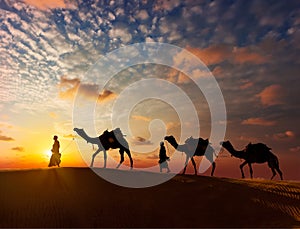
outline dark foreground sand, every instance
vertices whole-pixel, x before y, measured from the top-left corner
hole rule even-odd
[[[168,182],[154,187],[141,189],[124,188],[110,183],[97,176],[94,172],[87,168],[59,168],[55,169],[47,169],[19,171],[0,171],[0,227],[178,227],[290,227],[300,227],[300,183],[292,182],[255,181],[217,178],[187,175],[178,175]],[[134,176],[136,172],[109,170],[110,172]],[[158,175],[149,173],[149,177]]]

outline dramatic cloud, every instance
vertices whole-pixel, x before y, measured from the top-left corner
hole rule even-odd
[[[250,119],[243,120],[242,123],[244,125],[252,125],[267,126],[273,126],[277,123],[274,121],[266,120],[262,118],[248,118]]]
[[[262,64],[267,62],[268,60],[266,57],[259,53],[257,49],[255,49],[252,47],[244,47],[240,48],[232,45],[225,45],[221,44],[223,45],[215,45],[202,49],[191,47],[187,47],[187,50],[191,52],[199,58],[207,65],[212,65],[220,63],[227,61],[231,62],[235,64],[243,64],[247,63],[256,64]]]
[[[10,149],[14,151],[24,152],[26,150],[22,147],[14,147]]]
[[[232,51],[233,47],[228,45],[215,45],[202,49],[191,47],[187,47],[188,52],[189,51],[195,55],[207,65],[211,65],[215,64],[228,60],[232,57]]]
[[[77,93],[82,96],[83,96],[87,99],[96,100],[97,98],[99,103],[110,101],[116,97],[115,93],[109,90],[105,90],[101,93],[99,95],[98,90],[98,85],[90,83],[81,83],[80,79],[78,78],[70,79],[65,76],[62,76],[59,85],[58,83],[59,93],[59,98],[63,99],[72,100],[74,99]]]
[[[265,106],[270,106],[274,105],[283,104],[284,103],[284,99],[285,93],[283,89],[280,85],[273,85],[266,87],[266,88],[256,96],[260,98],[262,104]]]

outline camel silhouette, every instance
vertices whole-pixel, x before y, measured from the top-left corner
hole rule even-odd
[[[276,155],[275,155],[270,151],[271,149],[264,144],[262,143],[253,144],[249,143],[244,150],[240,150],[240,151],[234,149],[233,145],[228,141],[224,141],[220,143],[232,156],[246,160],[240,165],[240,169],[242,174],[242,178],[246,178],[243,171],[243,167],[247,164],[248,164],[251,178],[253,178],[253,174],[252,163],[263,163],[267,162],[273,174],[271,178],[271,181],[276,175],[276,170],[279,174],[282,181],[283,180],[283,176],[281,171],[279,167],[279,161]]]
[[[128,142],[125,139],[120,129],[118,128],[112,131],[105,130],[99,137],[92,137],[88,136],[84,129],[74,128],[73,130],[80,136],[84,139],[89,143],[95,144],[99,147],[98,148],[94,154],[92,156],[92,160],[90,166],[91,167],[93,167],[94,160],[96,156],[100,151],[104,151],[104,168],[106,168],[107,155],[106,151],[110,149],[115,149],[119,148],[119,152],[121,157],[120,161],[117,167],[118,169],[124,160],[124,152],[127,154],[130,160],[130,164],[131,170],[133,167],[133,162],[129,148]]]
[[[216,165],[213,159],[214,154],[214,150],[210,144],[209,143],[208,139],[205,140],[201,138],[197,139],[191,137],[187,139],[186,138],[185,144],[179,145],[176,140],[174,136],[170,135],[172,136],[166,136],[164,139],[170,143],[175,149],[186,154],[186,157],[185,166],[182,174],[185,174],[186,168],[188,164],[189,159],[191,159],[194,169],[195,175],[197,175],[196,163],[193,157],[196,156],[204,156],[211,162],[212,166],[211,176],[213,176],[215,169]],[[206,150],[207,148],[207,154],[205,154]]]

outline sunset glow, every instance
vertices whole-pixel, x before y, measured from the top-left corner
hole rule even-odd
[[[237,149],[242,149],[250,142],[254,143],[261,142],[267,144],[278,157],[286,179],[300,180],[299,104],[300,42],[300,4],[298,0],[280,1],[176,1],[101,1],[27,0],[22,1],[6,0],[0,2],[0,156],[0,169],[29,168],[46,168],[52,153],[53,136],[58,135],[63,167],[80,167],[89,165],[93,154],[97,148],[80,137],[73,131],[74,127],[83,128],[93,137],[97,137],[107,129],[112,130],[113,108],[118,112],[116,119],[124,117],[125,111],[114,107],[115,102],[127,90],[127,104],[135,100],[136,89],[129,86],[146,79],[160,79],[173,84],[180,89],[180,93],[168,93],[164,98],[143,100],[133,106],[128,122],[130,130],[123,133],[132,150],[135,168],[158,166],[159,143],[165,135],[173,135],[179,139],[183,125],[193,130],[195,126],[200,125],[200,136],[205,139],[210,137],[212,127],[209,103],[203,93],[191,78],[182,72],[168,66],[150,63],[131,66],[116,74],[109,82],[105,82],[105,87],[99,93],[100,81],[111,71],[108,67],[105,72],[92,74],[93,67],[108,53],[134,43],[153,42],[171,44],[186,50],[199,59],[206,65],[220,87],[226,106],[227,120],[222,123],[226,128],[226,140],[229,139]],[[239,165],[241,161],[222,151],[217,159],[216,176],[240,177]],[[199,123],[189,120],[182,123],[176,109],[162,99],[170,98],[183,103],[181,91],[190,99],[195,108]],[[90,129],[83,121],[81,126],[74,126],[74,103],[77,99],[84,104],[94,103],[95,120],[89,120],[90,113],[80,114],[95,125]],[[171,61],[174,66],[180,66],[184,69],[189,60],[187,56],[181,53],[175,53]],[[270,169],[265,165],[255,165],[255,177],[270,178]],[[140,95],[167,89],[162,83],[154,87],[142,89]],[[198,79],[205,79],[207,72],[194,68],[190,75]],[[184,163],[185,158],[179,156],[182,160],[170,160],[170,168],[174,170],[180,162]],[[118,150],[109,150],[109,155],[119,163],[120,157]],[[100,168],[103,164],[103,151],[95,159],[95,165]],[[167,143],[167,152],[171,157],[174,153],[174,149]],[[128,53],[128,60],[135,55],[136,49]],[[198,166],[202,157],[195,157]],[[188,164],[188,172],[192,172],[192,165]],[[186,111],[184,103],[179,109]],[[125,155],[125,165],[128,165],[128,159]],[[205,175],[209,175],[209,168]]]

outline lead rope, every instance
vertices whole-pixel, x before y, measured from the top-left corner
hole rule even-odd
[[[61,152],[62,153],[72,144],[75,138],[74,137],[71,141]]]

